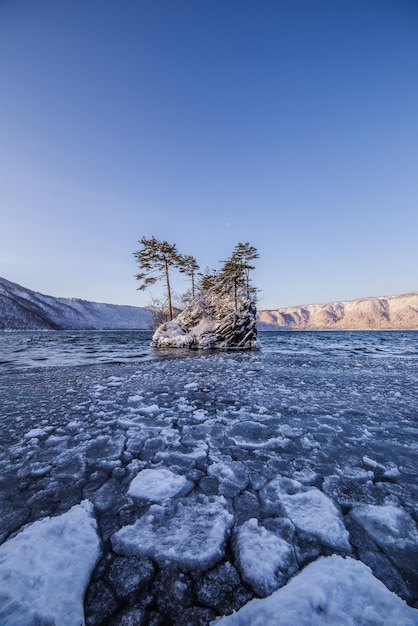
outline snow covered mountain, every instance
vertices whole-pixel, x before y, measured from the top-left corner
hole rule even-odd
[[[96,329],[100,330],[125,329],[151,329],[153,322],[152,312],[146,308],[90,302],[78,299],[57,298],[40,294],[0,277],[0,330],[79,329]],[[400,329],[407,330],[418,329],[418,291],[408,294],[395,296],[366,298],[345,302],[334,302],[326,304],[317,304],[258,311],[258,330],[341,330]]]
[[[90,329],[107,330],[118,329],[122,330],[141,329],[147,330],[151,328],[152,322],[152,312],[144,308],[91,302],[77,299],[58,298],[41,294],[4,279],[0,277],[0,330],[34,330],[53,329],[86,330]]]
[[[407,330],[418,329],[418,291],[409,294],[394,296],[364,298],[346,302],[337,302],[290,307],[273,310],[258,311],[258,326],[260,330],[379,330],[394,329]]]

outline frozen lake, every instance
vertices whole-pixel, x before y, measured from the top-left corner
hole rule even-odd
[[[91,548],[93,535],[101,541],[74,565],[70,550],[68,568],[85,565],[86,592],[84,605],[87,624],[202,625],[240,608],[254,598],[265,598],[279,588],[292,590],[288,581],[309,564],[361,562],[369,566],[376,577],[413,607],[418,607],[418,332],[302,332],[260,333],[262,350],[251,352],[198,352],[150,349],[150,332],[41,332],[0,334],[0,578],[4,585],[0,624],[18,624],[17,615],[47,624],[60,608],[31,608],[7,584],[21,545],[17,531],[31,522],[42,522],[26,528],[29,545],[41,533],[47,543],[74,519],[74,529],[85,524],[83,539]],[[47,593],[39,581],[22,583],[21,597],[35,584],[38,596]],[[407,608],[409,617],[393,623],[418,624],[418,612]],[[76,538],[76,529],[62,539],[63,553]],[[52,558],[49,569],[55,576],[60,569]],[[35,572],[38,562],[35,554],[30,566]],[[74,602],[84,600],[82,588]],[[339,561],[330,555],[350,556]]]

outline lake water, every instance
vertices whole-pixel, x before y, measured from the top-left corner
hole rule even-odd
[[[171,356],[202,356],[201,352],[163,350],[150,348],[152,333],[147,331],[71,331],[39,332],[0,332],[0,372],[23,371],[40,367],[109,364],[133,364],[150,359]],[[363,356],[368,357],[418,358],[418,332],[352,332],[263,332],[259,334],[262,344],[262,354],[272,354],[283,357],[290,354],[322,358]]]
[[[294,547],[295,560],[287,575],[322,555],[349,553],[368,564],[384,584],[413,605],[418,602],[418,394],[418,332],[298,332],[260,333],[262,350],[247,352],[198,352],[151,349],[149,332],[17,332],[0,334],[0,541],[5,541],[26,523],[63,513],[86,498],[94,504],[104,554],[86,595],[87,624],[106,624],[131,606],[168,624],[203,623],[238,608],[260,592],[259,582],[251,580],[231,538],[250,518]],[[232,517],[234,531],[228,525],[220,557],[214,554],[196,573],[180,555],[195,527],[183,517],[184,534],[173,540],[163,534],[180,514],[176,504],[163,502],[165,523],[147,530],[147,548],[135,552],[135,558],[152,562],[150,580],[133,595],[120,599],[112,570],[114,562],[127,574],[132,551],[115,538],[118,531],[146,515],[151,502],[133,498],[127,493],[131,481],[144,469],[169,469],[189,481],[191,492],[180,497],[184,511],[195,502],[197,510],[212,500]],[[402,528],[397,530],[398,550],[390,550],[379,540],[367,515],[402,511]],[[320,502],[321,515],[338,531],[328,543],[313,519],[304,526],[288,499],[298,494],[301,502]],[[219,601],[217,592],[207,592],[211,578],[223,585],[233,568],[237,578],[227,597]],[[184,582],[186,596],[177,601],[172,587],[177,575]],[[164,560],[156,547],[159,541],[167,544],[168,561]],[[351,511],[358,511],[361,524]],[[409,545],[407,554],[399,547]]]

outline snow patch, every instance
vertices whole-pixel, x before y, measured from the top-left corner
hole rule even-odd
[[[352,509],[350,515],[374,540],[381,548],[402,550],[408,548],[418,550],[418,532],[417,527],[412,517],[404,510],[398,507],[391,505],[364,505]]]
[[[99,543],[92,505],[89,501],[83,501],[62,515],[54,518],[48,517],[29,525],[16,535],[0,546],[0,623],[4,626],[25,626],[29,624],[60,624],[60,626],[71,626],[84,624],[83,598],[92,571],[99,557]]]
[[[128,492],[130,496],[156,503],[162,502],[166,499],[178,496],[184,496],[192,490],[194,485],[184,477],[164,468],[159,468],[155,469],[144,469],[132,480]]]
[[[212,623],[218,626],[311,626],[335,626],[340,623],[346,626],[398,625],[407,626],[416,626],[418,622],[418,610],[412,608],[384,586],[382,582],[375,578],[367,566],[355,559],[333,556],[319,559],[309,565],[285,586],[264,599],[254,599],[234,614],[222,618]]]
[[[113,535],[111,539],[113,549],[116,553],[129,556],[150,557],[162,565],[172,562],[184,570],[205,570],[213,566],[223,557],[226,541],[234,519],[226,508],[226,500],[222,497],[207,497],[201,496],[197,498],[189,498],[176,502],[174,507],[151,506],[147,515],[143,516],[133,525],[124,527]]]
[[[233,548],[235,557],[244,581],[250,585],[259,596],[267,596],[284,584],[297,569],[295,552],[292,546],[286,541],[257,523],[257,519],[251,519],[239,527],[234,534]]]
[[[278,477],[266,485],[260,492],[261,499],[267,511],[284,514],[290,519],[298,530],[315,537],[324,545],[337,550],[351,552],[349,541],[349,535],[344,525],[341,514],[330,498],[315,487],[305,487],[298,481],[282,477]]]

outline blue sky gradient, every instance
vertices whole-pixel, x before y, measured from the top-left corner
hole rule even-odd
[[[119,2],[104,0],[0,0],[0,276],[50,295],[143,306],[150,302],[150,294],[136,291],[134,252],[142,235],[175,242],[182,253],[195,255],[203,268],[226,258],[238,241],[250,241],[261,253],[253,279],[261,290],[259,308],[266,308],[417,291],[418,174],[418,3],[414,0],[123,0]],[[188,287],[183,277],[172,277],[178,293]]]

